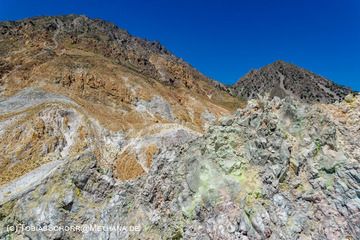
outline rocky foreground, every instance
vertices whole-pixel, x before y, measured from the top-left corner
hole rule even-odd
[[[265,98],[250,101],[245,109],[239,110],[232,116],[222,118],[218,124],[211,126],[203,136],[193,136],[184,130],[170,148],[155,154],[151,168],[146,175],[132,181],[116,181],[111,173],[104,173],[99,166],[93,153],[85,152],[63,163],[55,172],[32,191],[2,205],[0,210],[1,228],[1,238],[30,239],[252,239],[360,239],[360,97],[349,97],[343,103],[312,105],[301,104],[289,98],[269,100]],[[90,224],[140,226],[140,231],[104,232],[30,232],[17,234],[6,231],[6,226],[20,224],[45,226]]]

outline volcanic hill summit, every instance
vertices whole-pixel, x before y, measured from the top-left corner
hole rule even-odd
[[[276,96],[283,98],[287,96],[292,96],[302,101],[310,103],[318,102],[327,103],[331,103],[342,100],[352,91],[349,89],[338,85],[318,75],[292,64],[281,61],[277,61],[273,63],[261,68],[258,70],[252,70],[238,81],[233,87],[236,94],[246,99],[256,98],[260,95],[264,95],[265,93],[269,93],[271,97]]]

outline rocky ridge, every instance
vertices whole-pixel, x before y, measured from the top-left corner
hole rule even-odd
[[[135,37],[111,23],[97,19],[90,19],[85,16],[75,15],[67,15],[65,16],[32,18],[18,21],[0,22],[0,29],[2,46],[0,50],[0,54],[3,58],[0,65],[2,75],[8,73],[15,68],[22,71],[31,70],[37,65],[63,55],[78,56],[82,57],[89,56],[89,53],[102,56],[114,62],[132,70],[142,75],[162,82],[167,85],[175,87],[183,87],[192,89],[196,92],[206,95],[212,93],[214,95],[218,94],[226,99],[226,87],[219,83],[211,80],[206,77],[182,60],[175,56],[167,50],[158,42],[154,42]],[[25,75],[23,84],[29,84],[30,79],[27,79]],[[87,63],[82,70],[88,69],[92,64]],[[31,59],[21,59],[26,58],[22,54],[31,55]],[[10,92],[11,88],[7,87],[4,92]],[[100,79],[92,79],[97,83]],[[75,48],[78,51],[72,52]],[[5,85],[7,81],[1,83]],[[228,101],[232,100],[229,96]],[[75,80],[68,79],[71,82]]]

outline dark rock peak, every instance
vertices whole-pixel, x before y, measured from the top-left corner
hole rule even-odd
[[[352,93],[350,89],[338,85],[314,73],[290,63],[279,60],[256,70],[252,70],[238,81],[233,87],[236,94],[246,99],[256,98],[258,94],[262,95],[268,93],[272,96],[277,96],[281,98],[288,96],[294,97],[308,103],[319,102],[330,103],[342,100],[347,94]]]

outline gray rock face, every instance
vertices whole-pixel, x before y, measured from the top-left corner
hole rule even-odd
[[[310,111],[290,99],[280,102],[276,97],[272,102],[264,101],[252,102],[246,110],[239,112],[232,125],[213,127],[202,141],[206,151],[197,157],[193,151],[191,159],[197,159],[201,158],[200,163],[193,163],[189,169],[195,169],[188,174],[193,177],[189,185],[191,192],[188,197],[199,204],[203,204],[209,215],[201,217],[206,219],[223,214],[223,204],[235,205],[235,209],[225,215],[235,214],[240,220],[230,223],[222,222],[218,230],[196,225],[201,234],[207,234],[210,238],[229,239],[237,239],[239,235],[253,239],[294,239],[298,238],[321,239],[340,239],[351,235],[355,239],[360,236],[358,227],[353,227],[353,220],[348,220],[355,212],[357,208],[352,206],[344,212],[336,206],[342,202],[357,201],[350,197],[337,196],[336,185],[343,180],[336,174],[348,172],[349,168],[353,171],[359,171],[359,162],[353,158],[354,154],[345,150],[342,144],[336,143],[341,137],[335,132],[338,127],[318,109],[309,107]],[[235,225],[236,230],[232,233],[221,231],[222,227]],[[353,191],[358,191],[359,184],[347,182],[346,186],[354,186]],[[226,166],[229,160],[233,160],[231,167]],[[302,138],[309,133],[311,139]],[[229,175],[234,178],[228,179]],[[202,178],[207,181],[201,182]]]
[[[115,181],[110,172],[105,174],[99,169],[95,155],[89,152],[70,160],[32,191],[1,206],[0,211],[0,238],[25,237],[25,233],[16,234],[8,231],[6,227],[20,223],[29,226],[67,226],[89,224],[108,226],[118,225],[132,227],[134,231],[25,232],[32,239],[189,239],[360,239],[360,160],[358,155],[360,130],[351,128],[360,118],[357,114],[360,108],[360,99],[356,96],[352,101],[334,105],[306,105],[288,98],[281,100],[277,98],[270,100],[266,98],[250,101],[247,108],[238,111],[234,116],[222,119],[219,124],[210,126],[204,136],[174,145],[156,155],[147,175],[131,181]],[[345,109],[352,122],[343,122],[336,114]]]
[[[282,61],[277,61],[258,70],[253,70],[239,80],[233,87],[234,92],[239,96],[248,99],[257,98],[258,94],[263,95],[267,92],[271,97],[276,96],[283,98],[287,96],[291,96],[308,103],[318,102],[327,103],[343,100],[351,91],[350,89],[340,86],[322,77],[304,69],[298,67],[292,64],[286,63]]]
[[[169,120],[174,120],[174,117],[172,113],[170,104],[165,101],[162,97],[158,96],[155,97],[149,101],[139,100],[136,104],[136,109],[140,112],[147,112],[153,115],[159,115],[163,118]]]

